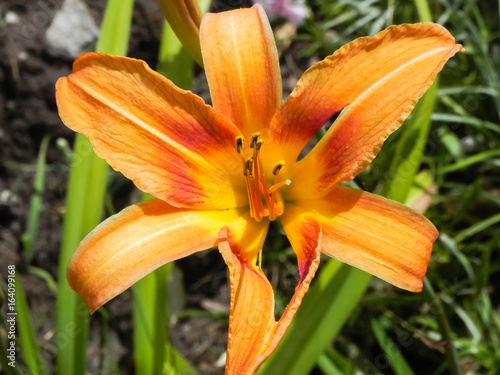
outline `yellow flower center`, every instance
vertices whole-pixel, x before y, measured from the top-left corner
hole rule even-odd
[[[244,140],[242,136],[237,136],[235,139],[237,152],[241,155],[243,163],[243,176],[245,177],[251,216],[259,223],[263,217],[268,216],[271,222],[284,213],[284,201],[279,189],[284,186],[290,184],[290,180],[287,180],[279,182],[279,173],[286,163],[282,160],[277,161],[272,168],[273,182],[270,188],[265,177],[264,170],[262,163],[259,157],[259,153],[265,141],[261,137],[259,132],[252,133],[250,147],[253,151],[250,157],[245,158],[243,154],[244,150]]]

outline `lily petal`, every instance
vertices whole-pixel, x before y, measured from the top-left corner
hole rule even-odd
[[[282,95],[281,80],[277,49],[271,29],[263,8],[258,4],[249,9],[241,9],[215,14],[206,14],[202,21],[200,29],[200,36],[203,59],[214,108],[218,110],[240,128],[243,134],[248,140],[253,132],[261,132],[268,128],[271,120],[281,101]]]
[[[296,215],[292,212],[286,212],[280,218],[286,235],[297,257],[300,279],[293,296],[280,319],[277,323],[274,331],[262,353],[256,360],[254,367],[255,371],[273,352],[276,348],[285,334],[303,299],[314,277],[319,266],[321,253],[320,250],[321,228],[314,218],[309,215]]]
[[[202,17],[202,12],[196,0],[159,0],[163,13],[169,24],[182,44],[198,64],[202,65],[202,60],[199,36],[199,29]]]
[[[83,240],[70,261],[67,274],[69,284],[84,300],[92,313],[109,300],[122,292],[148,273],[166,263],[212,247],[217,246],[218,234],[221,228],[228,224],[235,231],[242,231],[247,223],[239,209],[212,211],[196,211],[176,208],[158,199],[153,199],[129,207],[106,220],[98,226]]]
[[[338,186],[323,198],[315,200],[306,200],[287,205],[287,211],[292,211],[296,214],[303,214],[307,212],[320,224],[322,232],[321,243],[321,251],[334,258],[370,273],[398,287],[415,292],[421,291],[433,244],[439,234],[432,223],[406,206],[376,195],[342,186]]]
[[[273,330],[275,325],[274,314],[274,297],[272,288],[266,277],[258,266],[242,260],[234,246],[235,241],[232,232],[224,228],[219,235],[219,249],[230,271],[231,302],[226,365],[226,374],[249,374],[256,357],[260,352],[267,339],[269,332]]]
[[[300,276],[300,281],[291,300],[279,321],[275,323],[274,312],[274,296],[271,285],[259,267],[254,264],[243,261],[238,252],[237,240],[233,238],[232,231],[224,229],[220,232],[219,249],[230,270],[231,298],[230,320],[226,374],[253,374],[275,349],[281,340],[292,320],[317,270],[320,255],[318,243],[320,232],[320,226],[311,218],[305,215],[299,218],[285,214],[284,223],[285,230],[298,257]]]
[[[319,144],[297,164],[293,172],[290,199],[305,194],[313,194],[309,198],[319,197],[341,181],[351,180],[367,166],[376,155],[385,139],[402,124],[420,98],[432,83],[446,61],[463,48],[455,43],[454,38],[440,25],[429,23],[409,25],[392,26],[373,37],[360,38],[346,45],[324,60],[314,65],[303,74],[294,91],[280,108],[272,122],[272,139],[283,145],[284,153],[281,158],[286,161],[295,161],[299,153],[316,131],[340,110],[345,109]]]
[[[226,119],[204,103],[202,99],[189,92],[180,89],[167,79],[152,70],[142,61],[108,55],[89,53],[76,60],[73,74],[57,81],[56,96],[60,116],[68,127],[89,137],[96,153],[107,160],[110,165],[132,180],[141,189],[175,206],[203,209],[227,208],[245,205],[247,201],[244,186],[237,188],[241,170],[241,160],[236,151],[235,138],[239,133],[238,129]]]

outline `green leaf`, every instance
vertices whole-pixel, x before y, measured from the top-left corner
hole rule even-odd
[[[495,224],[500,223],[500,213],[489,217],[474,224],[468,228],[461,231],[455,237],[455,243],[459,243],[476,234]]]
[[[168,270],[171,264],[164,266],[140,280],[133,286],[134,300],[133,308],[134,330],[134,358],[136,374],[147,375],[161,374],[164,366],[166,338],[168,328],[167,301],[167,295],[166,290]]]
[[[493,150],[488,150],[469,157],[459,161],[455,163],[444,167],[439,170],[440,173],[444,174],[456,171],[486,160],[490,159],[494,157],[500,156],[500,149],[495,149]]]
[[[419,169],[425,145],[430,130],[431,122],[431,117],[435,101],[438,84],[437,78],[434,83],[420,100],[416,106],[410,117],[404,124],[400,130],[399,138],[389,172],[390,180],[383,191],[382,195],[399,202],[405,202],[412,186],[416,175]]]
[[[134,0],[108,0],[103,21],[101,25],[101,34],[96,46],[96,52],[106,53],[118,56],[126,56],[127,54],[131,25]]]
[[[340,371],[327,355],[323,354],[322,353],[318,359],[318,360],[317,364],[321,371],[326,375],[345,375],[344,373]]]
[[[410,367],[402,355],[400,349],[390,338],[385,331],[382,324],[377,319],[372,319],[371,324],[373,332],[380,346],[383,350],[385,354],[387,360],[396,375],[410,375],[414,374]]]
[[[29,307],[21,280],[20,275],[16,275],[15,284],[16,297],[15,295],[17,314],[15,317],[19,327],[19,335],[23,358],[27,367],[31,374],[41,375],[46,374],[47,366],[38,346],[36,335],[31,319]]]
[[[415,5],[416,5],[420,20],[423,22],[432,22],[432,14],[428,3],[427,0],[415,0]]]
[[[45,183],[46,153],[50,138],[49,136],[45,136],[42,140],[38,156],[34,187],[34,191],[31,196],[30,208],[28,222],[26,232],[22,235],[21,239],[24,249],[24,257],[27,263],[31,262],[33,255],[33,244],[37,234],[38,229],[38,225],[40,214]]]

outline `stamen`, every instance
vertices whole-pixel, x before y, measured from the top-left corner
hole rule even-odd
[[[255,142],[254,148],[254,152],[253,154],[254,158],[257,158],[259,152],[265,140],[259,139]]]
[[[285,161],[281,160],[278,161],[278,162],[274,164],[272,172],[274,176],[275,175],[276,176],[285,165]]]
[[[290,185],[289,184],[288,182],[291,180],[285,180],[287,181],[282,181],[278,183],[275,184],[269,188],[269,193],[273,193],[280,189],[282,187],[286,185]]]
[[[251,139],[252,137],[251,141],[250,148],[254,148],[257,141],[260,137],[260,132],[256,132],[252,134]]]
[[[253,169],[254,159],[255,158],[251,157],[247,160],[246,161],[244,167],[244,171],[243,173],[245,177],[253,177]]]
[[[235,139],[237,152],[240,154],[244,146],[244,141],[242,136],[237,136]]]
[[[290,180],[278,182],[278,175],[281,169],[285,166],[285,162],[283,160],[279,160],[273,167],[272,172],[274,176],[274,184],[269,189],[270,203],[269,208],[270,214],[269,219],[274,220],[283,213],[283,206],[281,194],[277,193],[278,189],[284,186],[289,184],[288,181]],[[280,202],[276,203],[277,197]]]
[[[260,133],[256,132],[251,135],[250,149],[253,148],[253,155],[249,158],[245,160],[243,153],[244,144],[244,140],[242,136],[235,137],[236,148],[242,159],[243,163],[243,174],[246,180],[246,185],[248,194],[250,210],[250,216],[259,223],[264,217],[268,217],[272,221],[284,213],[284,203],[282,195],[278,190],[282,187],[290,184],[290,180],[279,182],[279,174],[281,170],[285,165],[285,161],[281,160],[274,164],[272,171],[274,178],[274,184],[269,188],[261,162],[258,156],[264,142],[260,137]],[[262,255],[256,260],[260,263]]]
[[[266,205],[269,206],[268,196],[269,197],[267,185],[260,159],[258,157],[259,150],[260,150],[264,141],[257,137],[254,143],[253,170],[255,188],[254,193],[255,210],[254,211],[256,214],[255,220],[259,221],[265,216],[269,216],[269,211],[264,206],[262,199],[262,193],[266,201]]]

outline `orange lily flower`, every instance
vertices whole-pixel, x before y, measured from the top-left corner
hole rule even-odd
[[[306,71],[293,92],[283,103],[278,56],[270,26],[261,6],[251,8],[205,15],[200,26],[201,50],[212,97],[213,108],[191,92],[182,90],[138,60],[93,53],[82,56],[75,62],[73,74],[57,82],[57,102],[62,120],[68,127],[89,137],[96,152],[143,190],[156,198],[127,208],[103,222],[83,240],[70,262],[68,270],[68,282],[83,298],[92,312],[150,272],[166,263],[212,247],[218,247],[230,271],[231,300],[226,374],[252,374],[278,345],[310,284],[318,267],[321,252],[371,273],[399,287],[412,291],[420,291],[432,248],[438,232],[428,220],[405,206],[370,193],[341,186],[340,182],[351,180],[373,160],[385,139],[399,127],[449,58],[462,48],[444,28],[435,24],[393,26],[375,36],[355,40]],[[280,220],[298,259],[299,281],[293,297],[281,318],[275,322],[273,290],[260,267],[259,258],[270,221]],[[300,152],[320,127],[341,109],[345,109],[323,138],[307,156],[297,161]]]

